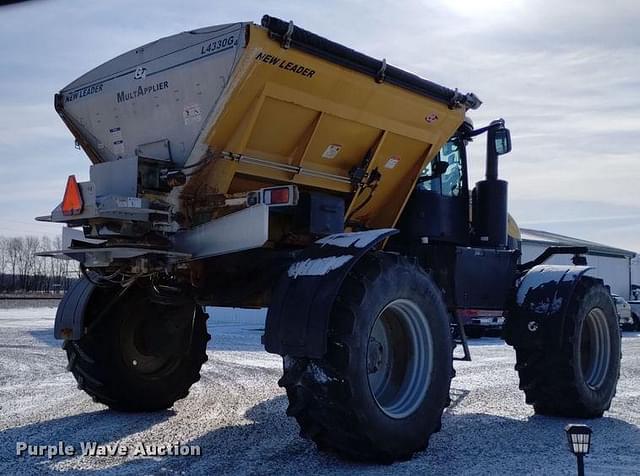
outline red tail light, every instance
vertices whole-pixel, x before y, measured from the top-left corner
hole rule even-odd
[[[82,210],[83,206],[83,202],[80,189],[74,175],[70,175],[68,178],[62,204],[62,211],[63,215],[67,216],[79,214]]]
[[[264,203],[267,205],[284,204],[288,204],[290,200],[290,192],[289,187],[278,188],[268,189],[264,190]]]

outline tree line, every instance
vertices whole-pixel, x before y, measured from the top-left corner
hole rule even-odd
[[[78,267],[76,261],[36,256],[36,253],[63,248],[61,237],[52,239],[46,236],[39,237],[35,236],[9,237],[0,236],[0,292],[5,293],[61,292],[66,290],[74,280],[78,278]]]

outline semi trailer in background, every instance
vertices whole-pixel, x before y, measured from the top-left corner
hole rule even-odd
[[[630,299],[635,300],[640,300],[640,257],[636,256],[630,263],[631,269],[631,294]]]
[[[522,260],[529,260],[534,258],[544,251],[548,246],[584,246],[589,250],[585,254],[588,265],[592,268],[588,274],[601,278],[610,289],[612,293],[616,294],[627,300],[632,299],[633,287],[638,281],[634,281],[635,273],[634,269],[637,261],[635,252],[585,240],[540,230],[521,228],[522,241],[521,242]],[[550,264],[571,264],[571,257],[564,255],[554,255],[546,261]]]
[[[498,158],[511,151],[510,132],[501,118],[476,128],[468,115],[482,103],[475,95],[442,86],[267,15],[260,24],[234,23],[189,31],[140,46],[95,68],[63,88],[55,97],[56,110],[92,163],[88,182],[69,177],[61,204],[41,220],[66,224],[63,248],[45,254],[78,260],[84,275],[60,303],[53,332],[62,343],[79,387],[99,402],[120,411],[152,411],[166,408],[187,395],[208,355],[205,306],[268,307],[263,343],[267,351],[283,356],[284,373],[279,382],[289,398],[287,413],[298,421],[302,434],[324,448],[354,459],[387,462],[404,459],[427,447],[430,435],[440,429],[453,375],[453,348],[459,344],[470,358],[459,316],[470,310],[505,312],[506,342],[515,347],[521,388],[537,414],[586,418],[599,417],[610,407],[619,375],[620,337],[612,299],[601,279],[587,275],[583,247],[550,247],[533,260],[520,260],[518,225],[507,214],[507,182],[498,178]],[[486,136],[486,177],[475,184],[468,183],[466,146],[481,134]],[[558,254],[572,256],[573,264],[544,265],[545,259]]]

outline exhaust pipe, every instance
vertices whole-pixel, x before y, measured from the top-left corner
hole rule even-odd
[[[506,247],[508,242],[507,228],[508,218],[507,210],[508,194],[508,181],[498,180],[498,157],[509,152],[511,148],[511,144],[509,131],[504,126],[504,120],[500,119],[491,123],[488,127],[476,132],[487,131],[486,169],[485,179],[477,182],[473,194],[472,215],[475,240],[479,245],[495,247]]]

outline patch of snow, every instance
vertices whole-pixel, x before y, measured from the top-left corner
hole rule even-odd
[[[527,273],[523,280],[525,281],[525,285],[520,284],[517,293],[517,302],[521,304],[524,302],[529,291],[552,283],[557,287],[560,282],[574,280],[582,273],[590,268],[586,266],[574,266],[568,271],[566,265],[544,265]],[[544,305],[553,305],[552,310],[557,310],[562,305],[562,301],[558,302],[548,303]]]
[[[260,343],[262,311],[207,309],[213,316],[206,322],[213,336],[200,381],[191,388],[188,398],[178,400],[171,411],[125,414],[108,410],[77,388],[73,376],[64,370],[68,360],[58,341],[51,339],[55,308],[0,309],[0,447],[6,449],[0,458],[0,474],[40,474],[63,471],[67,474],[236,474],[331,474],[348,476],[364,472],[371,475],[426,474],[575,474],[575,459],[566,448],[564,426],[576,419],[538,416],[526,403],[513,368],[515,351],[498,338],[482,338],[470,342],[473,362],[455,362],[457,374],[451,389],[452,405],[445,410],[441,432],[433,436],[426,451],[416,453],[411,460],[389,466],[357,465],[317,451],[314,445],[300,439],[298,423],[286,416],[287,398],[277,383],[282,374],[282,358],[262,351]],[[637,475],[640,440],[640,333],[623,332],[622,368],[616,396],[604,417],[588,421],[594,432],[593,448],[584,463],[588,474]],[[78,454],[72,457],[15,457],[17,441],[49,445],[61,440],[79,449],[82,442],[93,441],[133,448],[140,443],[160,445],[177,441],[202,447],[202,457],[91,457]],[[323,385],[336,378],[312,361],[305,375]]]
[[[299,276],[322,276],[331,271],[339,268],[351,260],[354,256],[350,255],[344,255],[313,259],[309,259],[302,261],[293,263],[288,270],[288,276],[292,278],[296,278]]]
[[[308,365],[312,373],[314,380],[319,383],[324,384],[328,383],[330,381],[335,381],[336,379],[328,376],[321,367],[312,362]]]
[[[354,246],[357,248],[364,248],[379,237],[384,234],[394,231],[393,227],[385,229],[381,229],[350,233],[344,233],[331,235],[316,241],[315,244],[329,245],[341,247],[347,247]]]
[[[556,285],[560,282],[566,271],[566,266],[558,273],[550,273],[546,267],[526,274],[524,278],[525,282],[523,287],[522,283],[517,290],[517,302],[521,304],[525,301],[526,296],[530,290],[535,289],[541,286],[553,283]]]

